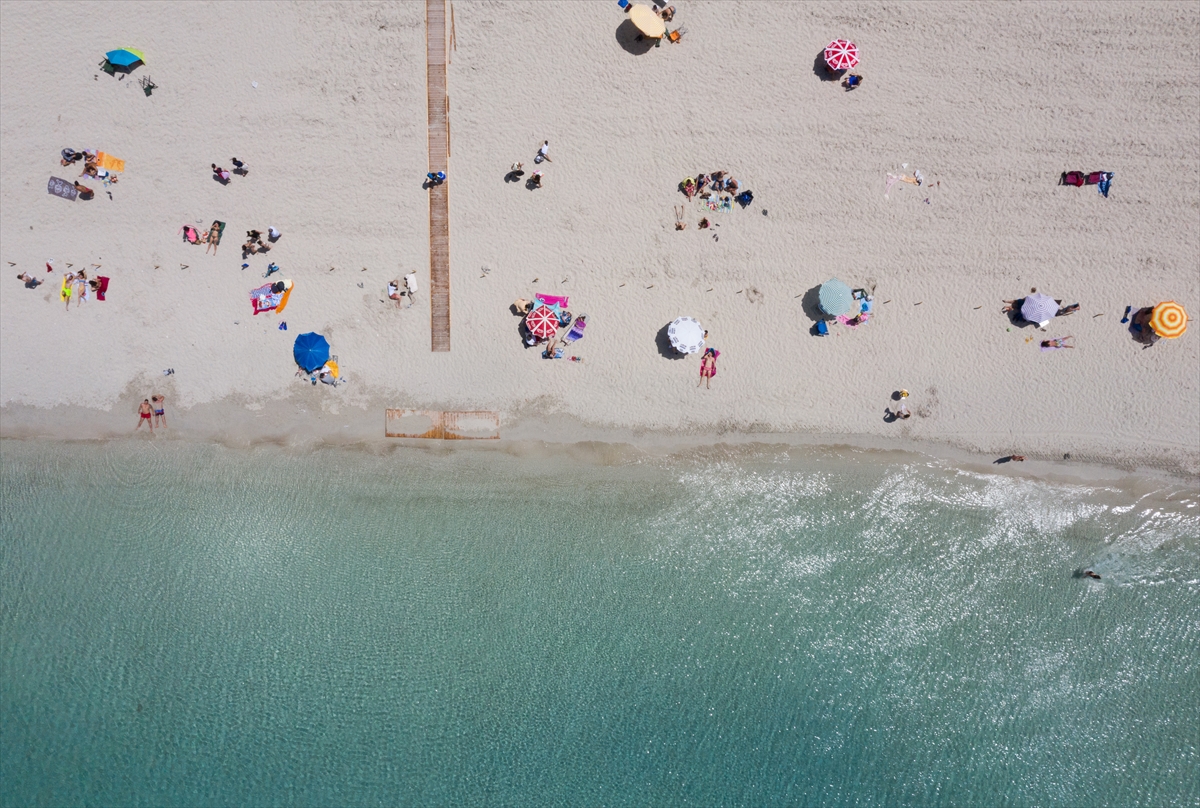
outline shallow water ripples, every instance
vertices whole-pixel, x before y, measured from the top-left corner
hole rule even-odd
[[[331,451],[301,456],[274,449],[235,452],[209,447],[152,448],[134,441],[125,447],[19,448],[3,466],[3,493],[18,504],[0,514],[4,659],[2,756],[17,795],[51,794],[63,802],[120,802],[122,781],[149,803],[232,802],[571,802],[615,804],[1187,802],[1198,795],[1171,772],[1195,757],[1197,627],[1195,510],[1093,489],[969,474],[926,464],[711,462],[617,468],[544,467],[482,454],[369,456]],[[115,771],[111,778],[80,785],[69,772]],[[1102,570],[1102,582],[1071,577],[1081,564]]]

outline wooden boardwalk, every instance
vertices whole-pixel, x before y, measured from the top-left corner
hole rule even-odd
[[[449,176],[449,104],[446,81],[447,57],[446,22],[446,0],[426,0],[427,47],[428,149],[429,172],[445,171]],[[450,315],[448,205],[448,182],[429,189],[430,242],[431,349],[435,352],[448,352],[450,348]]]

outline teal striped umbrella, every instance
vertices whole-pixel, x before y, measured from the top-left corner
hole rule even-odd
[[[819,305],[822,311],[831,316],[843,315],[851,311],[854,307],[854,300],[852,291],[848,285],[838,279],[831,279],[821,286],[819,292]]]

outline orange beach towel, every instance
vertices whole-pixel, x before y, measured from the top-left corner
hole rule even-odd
[[[104,168],[110,171],[124,172],[125,168],[125,161],[117,158],[102,151],[97,153],[97,161],[100,167]]]

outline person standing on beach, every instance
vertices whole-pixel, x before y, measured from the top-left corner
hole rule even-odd
[[[152,419],[152,408],[149,400],[144,400],[139,407],[139,420],[135,431],[140,428],[144,421],[148,425],[152,434],[154,429]]]
[[[154,395],[151,400],[153,403],[153,416],[151,427],[157,425],[164,428],[167,427],[165,413],[165,397],[161,395]]]
[[[541,163],[543,160],[549,162],[551,161],[548,155],[548,140],[546,140],[540,148],[535,159],[535,162]]]

